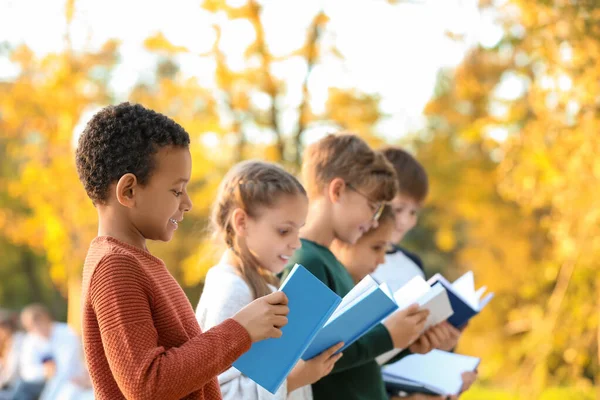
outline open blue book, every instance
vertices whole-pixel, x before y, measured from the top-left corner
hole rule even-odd
[[[446,396],[459,394],[462,387],[462,372],[474,372],[479,365],[481,359],[473,357],[451,353],[439,350],[433,350],[426,354],[411,354],[393,364],[383,367],[382,374],[388,391],[395,395],[402,393],[420,393]]]
[[[341,302],[341,298],[301,265],[297,263],[279,289],[287,295],[289,308],[288,323],[282,329],[282,337],[264,340],[253,344],[250,350],[240,357],[233,365],[238,370],[265,389],[274,394],[278,389],[319,331]]]
[[[392,294],[385,284],[379,285],[371,276],[367,276],[348,293],[315,338],[302,357],[305,360],[309,360],[339,342],[344,342],[344,347],[338,351],[343,350],[369,331],[398,308]]]
[[[440,274],[435,275],[427,282],[433,287],[437,285],[441,285],[446,289],[454,313],[447,321],[457,328],[462,328],[470,319],[476,315],[487,305],[494,295],[493,293],[489,293],[482,298],[487,288],[484,286],[477,290],[475,290],[473,271],[469,271],[452,283],[447,280]]]

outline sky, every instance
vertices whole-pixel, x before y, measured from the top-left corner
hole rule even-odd
[[[344,56],[344,63],[328,63],[314,70],[309,83],[312,102],[317,110],[323,106],[329,86],[357,87],[364,91],[381,95],[383,111],[390,115],[378,128],[385,136],[393,138],[422,127],[422,110],[432,94],[440,68],[457,66],[471,46],[477,43],[492,44],[500,38],[501,31],[494,27],[490,17],[478,10],[475,0],[411,0],[391,6],[384,0],[263,0],[264,8],[263,17],[269,49],[277,55],[282,55],[301,45],[312,17],[321,8],[330,16],[329,30],[335,33],[335,44]],[[146,0],[77,0],[71,32],[72,44],[77,50],[98,49],[107,39],[116,38],[121,41],[121,60],[111,80],[111,85],[118,98],[124,99],[131,88],[138,81],[151,78],[157,57],[144,49],[143,42],[150,35],[161,32],[173,43],[187,47],[192,53],[179,58],[183,75],[198,77],[205,85],[210,85],[214,65],[197,55],[209,51],[216,37],[211,25],[217,22],[223,26],[222,49],[229,55],[228,62],[232,67],[243,67],[242,48],[252,40],[252,28],[241,22],[228,23],[224,17],[211,15],[200,8],[201,0]],[[38,55],[64,50],[66,27],[64,13],[65,0],[0,0],[0,42],[6,41],[13,45],[25,43]],[[291,62],[280,66],[276,73],[293,83],[287,101],[294,102],[294,96],[300,96],[300,85],[304,67]],[[19,72],[5,56],[0,55],[0,79],[8,79]],[[463,36],[461,41],[449,39],[447,31]],[[228,0],[231,5],[242,4],[245,0]]]

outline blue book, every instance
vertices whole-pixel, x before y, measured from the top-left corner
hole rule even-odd
[[[344,347],[338,351],[343,350],[357,340],[385,318],[399,308],[394,299],[386,284],[379,285],[371,276],[367,276],[352,289],[344,298],[339,306],[320,331],[302,357],[305,361],[313,358],[327,349],[340,342],[344,342]]]
[[[482,300],[482,296],[487,288],[484,286],[475,291],[473,272],[469,271],[452,283],[447,280],[440,274],[434,275],[428,282],[432,287],[435,285],[441,285],[446,289],[450,302],[452,308],[454,312],[452,316],[448,318],[448,322],[457,328],[462,328],[469,320],[480,312],[489,302],[494,297],[494,293],[488,293]]]
[[[240,357],[233,365],[237,369],[269,392],[275,394],[281,385],[316,335],[334,311],[342,299],[301,265],[296,264],[279,289],[287,295],[289,308],[288,323],[282,329],[282,337],[267,339],[253,344],[250,350]]]

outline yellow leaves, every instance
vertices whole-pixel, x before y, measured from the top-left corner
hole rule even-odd
[[[210,12],[216,12],[227,5],[225,0],[203,0],[202,3],[202,8]]]
[[[7,214],[7,220],[2,226],[2,233],[5,238],[15,243],[29,246],[32,250],[44,254],[47,261],[50,276],[56,286],[66,291],[68,279],[78,278],[89,241],[94,235],[96,224],[95,212],[81,187],[75,169],[72,143],[73,131],[83,112],[91,106],[105,103],[109,74],[98,74],[98,68],[110,69],[116,59],[117,41],[109,41],[97,53],[63,54],[51,54],[39,59],[25,46],[16,49],[10,57],[22,67],[22,73],[10,84],[0,85],[0,109],[3,137],[7,139],[6,148],[14,175],[6,176],[7,196],[18,205]],[[73,1],[67,4],[67,14],[72,13]]]
[[[456,245],[456,239],[452,230],[451,227],[441,227],[436,233],[435,239],[437,247],[442,251],[448,252],[454,249]]]
[[[173,44],[166,38],[162,32],[160,32],[144,40],[144,47],[148,50],[156,52],[160,52],[164,53],[168,55],[172,55],[180,53],[186,53],[190,51],[184,46],[178,46]]]
[[[21,45],[12,52],[11,57],[11,61],[18,63],[22,69],[27,70],[30,68],[34,60],[34,53],[25,45]]]
[[[245,111],[249,109],[250,105],[250,99],[248,93],[244,91],[236,91],[233,95],[232,99],[231,100],[231,104],[232,108],[233,108],[240,111]]]
[[[8,219],[8,215],[6,211],[4,209],[0,208],[0,232],[3,232],[3,229]]]
[[[221,12],[225,12],[228,18],[232,20],[242,18],[252,18],[253,15],[256,15],[256,9],[261,7],[256,1],[251,1],[245,2],[239,6],[230,6],[227,0],[203,0],[202,7],[206,10],[213,13]]]
[[[580,5],[560,2],[551,7],[541,3],[510,0],[502,9],[496,10],[500,22],[510,26],[520,25],[526,30],[522,40],[515,40],[508,31],[505,39],[512,44],[494,49],[478,49],[470,53],[455,73],[451,83],[442,80],[437,97],[425,108],[431,123],[430,142],[420,147],[419,159],[426,159],[432,188],[430,221],[436,245],[453,242],[447,232],[450,227],[456,243],[444,263],[457,265],[459,269],[471,269],[497,293],[489,312],[478,317],[464,334],[465,349],[481,351],[485,360],[494,359],[491,379],[508,382],[516,376],[533,389],[526,398],[537,398],[542,387],[554,382],[592,382],[584,372],[595,367],[598,329],[597,293],[599,283],[596,265],[600,247],[600,213],[598,203],[600,188],[598,158],[600,143],[597,97],[600,85],[600,41],[582,27],[586,20],[577,17]],[[527,83],[523,96],[496,104],[501,76],[518,76]],[[506,139],[488,143],[480,136],[493,126],[510,133]],[[486,347],[478,347],[477,339],[481,334],[488,338]],[[498,164],[483,161],[495,152],[503,155],[492,159]],[[491,331],[503,333],[493,339]]]
[[[281,155],[279,147],[275,144],[271,144],[266,147],[265,152],[264,159],[271,162],[281,162]]]
[[[75,0],[67,0],[65,6],[65,15],[67,23],[68,24],[70,24],[73,18],[73,17],[75,10]]]
[[[205,238],[200,244],[182,263],[183,271],[183,284],[187,286],[193,286],[198,284],[203,281],[209,269],[217,263],[221,256],[224,249],[209,238]]]
[[[355,90],[344,90],[336,88],[330,88],[326,105],[327,111],[327,117],[338,124],[345,130],[361,134],[371,133],[375,125],[382,116],[379,108],[380,98],[376,95],[371,95]]]
[[[67,266],[62,263],[55,263],[50,265],[50,278],[54,281],[52,282],[56,282],[63,283],[59,287],[63,289],[63,294],[65,291],[65,287],[67,280],[68,275],[67,274]]]
[[[570,364],[574,363],[578,355],[578,353],[576,349],[572,348],[569,348],[565,350],[563,354],[563,359],[569,364]]]
[[[313,21],[313,25],[322,27],[328,23],[329,23],[330,19],[330,18],[325,12],[321,11],[315,17]]]

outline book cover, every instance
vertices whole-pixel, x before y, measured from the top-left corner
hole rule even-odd
[[[251,349],[234,362],[234,367],[265,389],[274,394],[310,344],[315,336],[326,322],[342,299],[301,265],[297,263],[279,289],[287,295],[289,308],[288,323],[282,329],[282,336],[261,341],[253,344]]]
[[[390,291],[384,287],[380,287],[372,277],[367,276],[346,295],[338,308],[313,341],[302,357],[305,360],[309,360],[339,342],[344,342],[344,347],[338,351],[342,351],[365,334],[386,317],[398,309]]]

